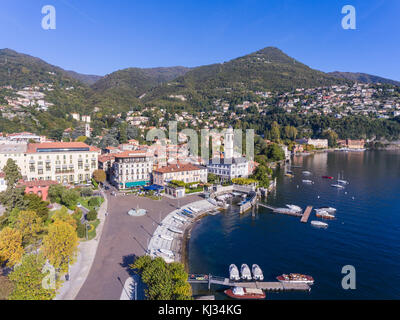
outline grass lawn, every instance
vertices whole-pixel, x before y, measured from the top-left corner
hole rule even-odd
[[[89,206],[88,201],[93,197],[79,197],[78,200],[79,203],[83,206],[89,210],[91,209],[95,209],[95,207],[91,206]],[[100,202],[99,206],[104,202],[104,198],[100,197],[94,197],[100,199],[99,204]]]

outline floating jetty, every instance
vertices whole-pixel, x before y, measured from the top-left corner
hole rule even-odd
[[[289,215],[298,217],[302,217],[303,216],[301,212],[295,211],[288,208],[279,208],[275,207],[265,204],[261,203],[257,203],[257,205],[271,210],[275,213],[277,213]]]
[[[303,223],[307,223],[309,217],[313,207],[311,206],[307,206],[307,207],[300,221]]]
[[[309,291],[311,290],[310,286],[304,283],[282,283],[277,281],[271,282],[250,281],[245,282],[239,281],[233,281],[228,278],[220,277],[209,275],[191,275],[188,279],[188,283],[199,283],[208,284],[209,289],[212,284],[233,287],[239,287],[248,288],[261,289],[267,291],[291,291],[295,290],[300,291]]]

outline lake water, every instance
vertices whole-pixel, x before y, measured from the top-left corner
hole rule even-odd
[[[296,176],[291,179],[284,176],[283,169],[277,172],[277,188],[269,196],[266,203],[282,208],[287,204],[296,204],[304,208],[310,204],[315,208],[322,206],[331,206],[337,208],[336,219],[332,221],[325,220],[329,225],[327,229],[319,229],[310,225],[310,220],[318,220],[313,211],[307,224],[301,223],[297,217],[274,214],[269,210],[261,207],[253,217],[251,211],[241,216],[235,207],[219,215],[206,217],[197,224],[193,230],[189,244],[188,264],[190,273],[201,273],[229,277],[228,268],[231,263],[235,263],[240,270],[241,263],[247,263],[250,267],[254,263],[258,264],[264,272],[264,281],[274,281],[275,277],[283,273],[297,272],[312,275],[316,281],[310,292],[297,292],[267,293],[267,299],[400,299],[400,151],[367,151],[365,152],[332,152],[294,158],[291,164],[302,168],[291,168]],[[356,270],[356,290],[343,290],[341,283],[344,276],[341,272],[344,265],[353,265]],[[338,174],[351,183],[342,190],[331,187],[334,180],[321,179],[324,174],[337,178]],[[211,286],[217,299],[226,299],[222,287]],[[302,183],[304,169],[313,173],[306,178],[315,181],[311,186]],[[208,291],[206,285],[197,285],[193,287],[194,294],[204,294]]]

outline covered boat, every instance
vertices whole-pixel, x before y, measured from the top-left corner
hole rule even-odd
[[[247,264],[242,264],[241,267],[241,278],[245,280],[252,280],[252,278],[250,270]]]
[[[252,267],[253,279],[255,280],[257,280],[261,281],[265,279],[264,278],[263,273],[261,269],[257,264],[253,264]]]
[[[286,206],[290,209],[296,212],[298,212],[302,211],[302,208],[296,205],[287,204]]]
[[[276,279],[281,282],[284,283],[303,283],[308,284],[310,285],[314,283],[314,278],[308,275],[305,275],[297,273],[291,273],[289,274],[283,274],[277,277]]]
[[[329,213],[335,213],[337,209],[336,208],[324,206],[325,207],[321,207],[317,209],[314,209],[318,212],[319,211],[325,211]]]
[[[182,234],[183,232],[182,230],[172,226],[171,226],[167,228],[169,229],[169,230],[175,233],[179,233]]]
[[[313,220],[312,222],[311,220],[311,225],[315,226],[316,227],[321,227],[325,228],[328,227],[328,224],[324,222]]]
[[[231,264],[229,268],[230,281],[231,280],[236,281],[240,280],[239,270],[238,269],[236,265],[235,264]]]
[[[266,298],[266,294],[261,289],[249,288],[235,287],[232,289],[228,289],[224,291],[225,294],[231,298],[238,299],[264,299]]]
[[[319,218],[331,220],[335,219],[335,216],[331,214],[326,211],[317,211],[316,214],[317,217]]]

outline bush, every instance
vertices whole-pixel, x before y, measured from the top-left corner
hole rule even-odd
[[[93,187],[97,189],[98,188],[98,184],[93,177],[91,181],[92,181],[92,185],[95,186]]]
[[[95,207],[99,205],[99,198],[97,197],[92,197],[94,198],[90,198],[88,202],[88,205],[91,207]]]
[[[82,210],[78,208],[76,208],[73,214],[73,218],[78,221],[80,221],[80,220],[82,217]]]
[[[77,227],[77,234],[79,238],[84,238],[86,234],[85,231],[85,225],[80,223],[79,223]]]
[[[87,220],[92,221],[96,220],[97,218],[97,211],[93,209],[89,211],[86,216]]]
[[[82,188],[80,192],[81,196],[84,197],[88,197],[93,195],[93,190],[91,188],[87,187],[83,188]]]

